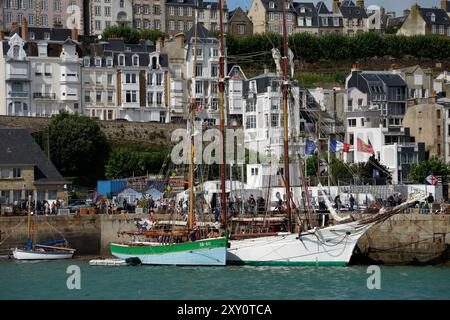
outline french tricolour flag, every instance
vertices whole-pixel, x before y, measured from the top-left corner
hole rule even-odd
[[[347,144],[333,139],[331,140],[330,141],[330,151],[331,153],[344,152],[348,153],[350,148],[350,144]]]

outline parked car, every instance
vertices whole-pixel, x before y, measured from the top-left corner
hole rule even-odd
[[[69,204],[67,208],[69,209],[71,213],[76,212],[80,209],[82,208],[86,208],[90,207],[90,204],[85,200],[77,200],[70,203]]]

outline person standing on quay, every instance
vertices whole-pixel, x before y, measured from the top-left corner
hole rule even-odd
[[[432,214],[433,205],[434,201],[434,198],[432,194],[433,193],[429,193],[429,195],[427,199],[428,204],[429,206],[430,214]]]

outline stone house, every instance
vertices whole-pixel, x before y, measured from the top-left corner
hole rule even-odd
[[[286,30],[288,35],[294,32],[296,25],[296,11],[289,1],[273,0],[254,0],[249,10],[248,15],[253,24],[254,33],[264,33],[269,32],[282,34],[283,17],[282,16],[282,5],[286,5]]]
[[[343,1],[339,8],[343,18],[343,34],[350,36],[353,36],[358,34],[363,33],[368,31],[368,26],[367,21],[368,17],[366,11],[364,7],[364,1],[359,1],[357,6],[353,1],[347,0]]]
[[[75,21],[76,28],[81,35],[84,30],[83,19],[83,12],[85,0],[56,0],[52,1],[46,0],[23,0],[19,1],[3,0],[1,3],[2,10],[0,10],[0,29],[5,30],[10,30],[11,24],[15,22],[22,23],[22,19],[26,18],[30,27],[34,27],[51,28],[55,27],[64,28],[72,28],[73,22]]]
[[[104,29],[110,26],[117,25],[132,27],[133,11],[132,0],[117,0],[113,1],[97,0],[84,0],[84,24],[85,34],[90,35],[98,35],[102,33]]]
[[[297,23],[295,32],[305,32],[317,35],[322,35],[330,33],[342,33],[343,27],[343,16],[339,13],[334,13],[329,10],[323,1],[319,1],[315,7],[313,3],[293,3],[296,10],[296,19]]]
[[[407,87],[407,93],[408,99],[415,98],[428,98],[432,94],[433,90],[433,77],[431,71],[422,69],[419,65],[395,70],[393,72],[398,74],[406,81]]]
[[[195,22],[196,11],[198,15],[198,22],[203,23],[205,27],[212,31],[217,31],[220,23],[220,17],[218,13],[218,2],[210,2],[199,0],[166,0],[165,7],[166,33],[173,36],[181,32],[185,33],[191,29]],[[222,10],[224,31],[228,30],[227,29],[228,9],[225,0],[224,0]]]
[[[135,28],[140,29],[154,29],[164,31],[166,30],[165,17],[165,2],[161,0],[133,0],[133,24]]]
[[[66,185],[69,184],[61,175],[55,167],[46,156],[40,147],[32,137],[25,129],[17,128],[0,128],[0,170],[0,200],[2,207],[16,204],[23,200],[27,200],[30,195],[32,199],[40,201],[61,199],[67,203],[67,198]]]
[[[436,8],[423,8],[416,4],[411,7],[411,10],[409,14],[406,18],[404,22],[397,32],[397,35],[402,35],[409,36],[431,34],[437,34],[441,35],[450,36],[450,18],[446,11],[442,9]]]
[[[425,144],[425,150],[427,157],[436,156],[443,160],[445,155],[444,149],[445,143],[445,127],[444,129],[445,111],[443,106],[435,103],[435,98],[431,98],[429,99],[423,99],[424,101],[419,100],[417,104],[408,107],[403,120],[403,127],[408,128],[412,137],[414,137],[416,142]]]
[[[242,36],[249,35],[253,34],[253,23],[245,12],[239,7],[229,12],[228,27],[228,33],[234,36]]]

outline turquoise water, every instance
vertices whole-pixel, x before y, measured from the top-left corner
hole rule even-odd
[[[246,267],[235,266],[219,267],[127,266],[113,267],[89,266],[88,261],[75,259],[70,261],[17,262],[10,260],[0,260],[0,299],[159,299],[220,299],[242,300],[253,299],[334,299],[450,299],[450,266],[404,267],[395,267],[381,266],[381,290],[368,290],[367,285],[367,266],[335,267]],[[70,265],[78,265],[81,271],[80,290],[68,290],[67,279],[70,275],[65,272]]]

